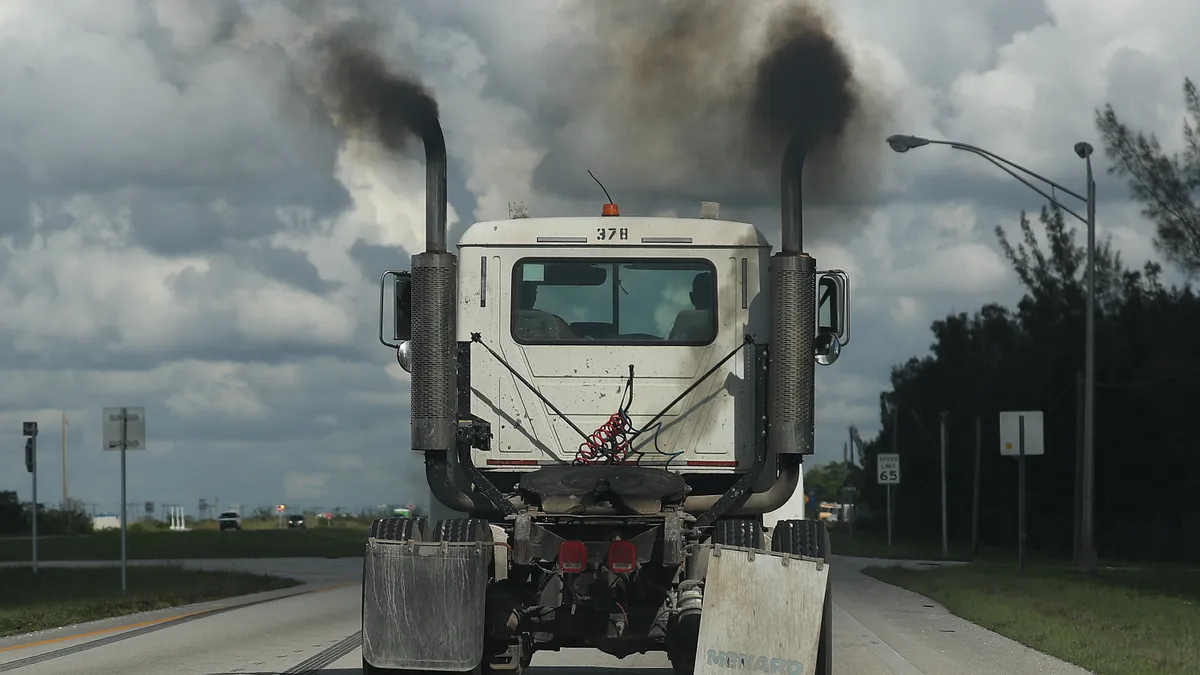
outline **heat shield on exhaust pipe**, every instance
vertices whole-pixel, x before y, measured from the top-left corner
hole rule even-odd
[[[814,450],[814,383],[815,373],[814,350],[816,300],[816,260],[803,251],[802,172],[807,148],[805,134],[797,133],[786,148],[781,173],[781,250],[770,258],[770,274],[771,341],[770,345],[769,412],[770,426],[768,434],[769,450],[777,454],[812,454]]]

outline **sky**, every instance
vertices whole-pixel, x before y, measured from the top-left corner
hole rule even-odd
[[[424,243],[424,167],[419,153],[390,152],[330,120],[318,84],[320,35],[349,21],[365,22],[389,67],[420,79],[437,100],[449,150],[450,241],[474,221],[507,218],[509,201],[524,201],[532,216],[597,214],[604,200],[586,170],[600,175],[625,214],[696,216],[702,199],[721,201],[723,217],[754,222],[778,245],[778,163],[725,158],[737,140],[727,95],[735,65],[754,55],[777,0],[703,12],[688,45],[647,41],[672,2],[602,12],[580,0],[346,2],[301,0],[5,0],[0,9],[0,385],[0,486],[30,498],[20,422],[40,422],[39,502],[62,499],[61,421],[66,413],[69,495],[104,512],[119,506],[119,459],[101,448],[100,410],[106,406],[146,406],[148,444],[128,457],[128,501],[183,504],[194,515],[198,501],[349,509],[427,499],[420,457],[408,449],[408,377],[377,339],[379,274],[407,264]],[[1181,147],[1184,76],[1200,77],[1200,45],[1193,38],[1200,5],[1179,0],[930,0],[897,4],[841,0],[816,4],[853,72],[860,115],[806,172],[806,246],[821,268],[846,268],[853,280],[852,341],[835,365],[817,370],[817,462],[840,460],[851,424],[868,440],[879,432],[878,399],[893,365],[929,351],[931,321],[993,301],[1013,305],[1022,293],[991,230],[1016,231],[1020,210],[1037,211],[1043,200],[981,158],[935,145],[896,155],[883,140],[896,132],[977,144],[1082,192],[1085,166],[1071,148],[1080,139],[1096,145],[1097,227],[1134,267],[1156,256],[1149,225],[1123,182],[1109,175],[1093,112],[1107,102],[1134,128],[1156,133],[1169,151]]]

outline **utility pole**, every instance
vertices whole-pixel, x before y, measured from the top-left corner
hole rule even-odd
[[[948,529],[947,520],[948,514],[947,495],[946,457],[948,441],[948,429],[947,425],[948,413],[944,411],[940,414],[941,428],[941,480],[942,534],[942,551],[943,559],[948,559]]]
[[[67,512],[68,522],[68,533],[73,534],[72,512],[70,505],[68,486],[68,465],[67,442],[67,417],[65,411],[62,411],[61,426],[62,424],[61,437],[62,467],[62,508]]]
[[[1085,390],[1084,374],[1081,369],[1077,374],[1076,391],[1076,440],[1074,469],[1073,532],[1073,559],[1077,566],[1084,566],[1083,551],[1083,490],[1084,468]]]
[[[980,504],[982,445],[982,418],[976,415],[975,424],[975,446],[972,524],[972,561],[978,557],[979,541]]]
[[[892,543],[892,536],[894,525],[894,498],[890,484],[887,491],[888,508],[887,512],[888,524],[888,544],[890,549]],[[893,424],[892,450],[899,458],[899,405],[893,402]]]

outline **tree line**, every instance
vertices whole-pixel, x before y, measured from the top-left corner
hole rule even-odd
[[[38,535],[84,534],[93,532],[92,521],[81,505],[73,502],[63,507],[49,507],[44,504],[38,504],[37,517]],[[26,536],[32,533],[33,503],[19,501],[16,491],[0,491],[0,536]]]
[[[1053,204],[1041,209],[1036,227],[1024,211],[1020,216],[1021,242],[1010,242],[998,225],[994,233],[1025,293],[1014,309],[991,302],[972,313],[954,313],[933,323],[931,354],[893,366],[890,391],[880,393],[881,434],[864,447],[863,469],[857,482],[863,502],[879,514],[885,506],[884,488],[875,481],[876,455],[892,451],[893,435],[897,433],[903,484],[893,491],[898,536],[941,538],[940,413],[948,413],[947,485],[950,540],[971,541],[977,417],[981,422],[980,543],[996,546],[1017,544],[1017,460],[999,454],[999,411],[1042,410],[1044,415],[1044,456],[1027,458],[1027,530],[1030,549],[1069,554],[1073,550],[1082,426],[1080,417],[1087,295],[1086,232]],[[1136,268],[1127,266],[1108,240],[1096,242],[1095,538],[1100,556],[1200,560],[1200,417],[1200,300],[1190,286],[1165,286],[1160,265],[1149,261]],[[1096,122],[1114,175],[1123,176],[1157,232],[1153,243],[1164,259],[1191,278],[1200,268],[1200,97],[1191,79],[1182,86],[1189,119],[1184,122],[1185,151],[1168,155],[1154,136],[1129,129],[1110,105],[1096,112]],[[1034,236],[1039,229],[1048,243],[1042,247]]]

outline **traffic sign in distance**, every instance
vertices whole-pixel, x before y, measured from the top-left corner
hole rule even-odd
[[[899,454],[877,454],[877,470],[878,484],[888,485],[893,484],[900,484],[900,465]]]
[[[146,446],[146,416],[144,407],[125,407],[125,435],[124,450],[144,450]],[[120,451],[122,447],[122,428],[121,407],[104,407],[102,414],[103,442],[104,450]]]
[[[1008,411],[1000,413],[1000,432],[1001,454],[1005,456],[1020,456],[1020,419],[1024,417],[1024,454],[1028,456],[1037,455],[1044,455],[1043,418],[1043,411]]]
[[[282,513],[285,509],[286,508],[284,504],[280,504],[276,506],[276,511],[280,513]]]

